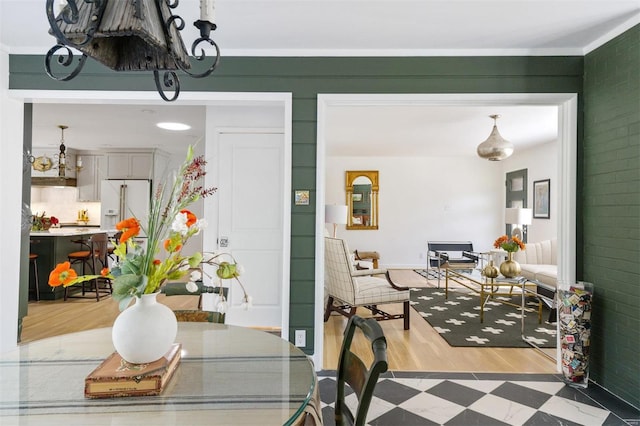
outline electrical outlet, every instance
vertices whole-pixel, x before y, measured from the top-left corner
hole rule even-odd
[[[419,259],[424,259],[424,254],[425,253],[421,252],[419,254]]]
[[[298,347],[305,347],[306,345],[306,330],[295,330],[295,346]]]

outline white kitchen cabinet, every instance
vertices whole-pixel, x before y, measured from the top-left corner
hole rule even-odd
[[[107,157],[104,155],[79,155],[82,159],[82,170],[77,173],[78,201],[100,201],[101,196],[100,192],[101,188],[101,181],[107,177]]]
[[[108,179],[151,179],[153,176],[153,153],[108,153],[107,176]]]

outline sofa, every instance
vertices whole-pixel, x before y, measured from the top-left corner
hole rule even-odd
[[[526,249],[517,251],[514,256],[514,260],[520,264],[521,268],[521,275],[527,279],[536,281],[547,285],[553,288],[557,288],[557,239],[545,240],[539,242],[526,244]]]

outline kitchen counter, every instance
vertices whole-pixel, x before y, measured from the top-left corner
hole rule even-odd
[[[49,230],[39,231],[31,231],[30,234],[31,237],[56,237],[58,236],[63,237],[74,236],[87,235],[91,235],[99,233],[104,233],[106,232],[109,236],[114,234],[118,231],[114,229],[103,229],[95,227],[66,227],[62,228],[50,228]]]

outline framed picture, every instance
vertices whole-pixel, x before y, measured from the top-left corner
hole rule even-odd
[[[359,202],[363,201],[363,194],[361,193],[353,193],[352,196],[352,201],[355,202]]]
[[[533,218],[550,219],[550,178],[545,180],[535,181],[533,183]]]
[[[310,195],[308,190],[296,190],[295,193],[295,205],[309,205],[310,201],[309,197]]]

